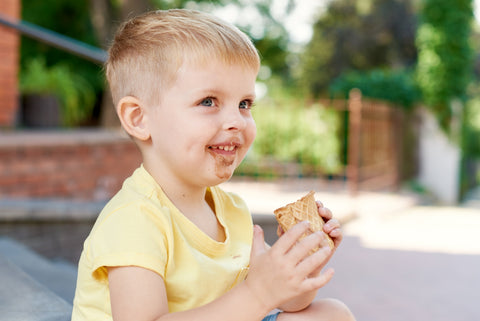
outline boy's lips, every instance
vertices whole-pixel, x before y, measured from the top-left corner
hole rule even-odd
[[[214,150],[219,150],[229,152],[233,151],[238,147],[231,145],[227,145],[229,146],[209,146],[209,149]]]
[[[227,143],[221,143],[208,146],[208,150],[209,150],[216,153],[224,154],[228,155],[229,154],[235,153],[237,150],[241,145],[239,142],[229,142]]]
[[[218,168],[226,166],[227,167],[231,166],[235,161],[237,157],[237,153],[241,145],[239,142],[230,142],[226,143],[221,143],[208,146],[208,151],[214,158],[217,165],[215,166]]]

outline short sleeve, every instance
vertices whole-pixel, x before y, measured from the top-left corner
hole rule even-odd
[[[169,210],[165,208],[156,208],[137,202],[114,210],[103,218],[92,231],[88,246],[88,253],[90,257],[93,277],[100,281],[105,281],[108,277],[106,267],[125,266],[136,266],[152,270],[164,278],[168,254],[167,230],[172,230],[167,227],[171,222],[165,212]]]

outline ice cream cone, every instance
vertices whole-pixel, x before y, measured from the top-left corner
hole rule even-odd
[[[323,227],[324,223],[323,218],[319,215],[314,196],[315,191],[310,191],[308,194],[295,202],[288,204],[283,207],[279,208],[274,211],[277,221],[285,232],[298,223],[302,221],[310,221],[309,229],[299,238],[302,239],[307,236],[318,231],[323,231]],[[334,248],[333,240],[325,232],[327,245],[332,249]]]

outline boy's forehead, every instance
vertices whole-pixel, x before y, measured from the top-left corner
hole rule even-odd
[[[169,85],[163,88],[162,92],[179,93],[197,95],[221,95],[234,92],[244,98],[255,99],[255,86],[257,71],[251,67],[246,67],[241,64],[227,64],[221,61],[214,60],[207,63],[198,63],[192,62],[184,63],[178,70],[175,77]]]
[[[184,58],[182,62],[177,69],[176,75],[183,74],[200,70],[230,70],[234,69],[241,70],[247,72],[251,72],[255,74],[255,77],[258,73],[258,68],[244,63],[239,60],[229,59],[222,57],[217,57],[213,56],[204,57],[200,56],[192,57],[188,57]]]
[[[189,79],[193,79],[196,77],[202,77],[202,79],[216,79],[220,80],[222,84],[230,78],[236,78],[241,75],[252,79],[252,82],[255,82],[258,72],[255,68],[238,63],[234,64],[224,62],[221,60],[217,60],[213,59],[213,60],[202,62],[188,61],[183,63],[177,71],[175,81]]]

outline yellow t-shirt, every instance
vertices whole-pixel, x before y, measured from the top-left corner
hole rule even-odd
[[[215,207],[215,212],[220,223],[224,227],[226,238],[225,242],[218,242],[210,238],[180,212],[170,201],[147,171],[141,165],[125,182],[122,188],[103,209],[84,245],[79,264],[77,284],[72,317],[72,321],[87,320],[111,320],[111,307],[106,266],[139,266],[156,272],[164,279],[170,312],[186,310],[206,304],[220,296],[244,279],[248,268],[253,233],[251,216],[245,204],[238,196],[223,191],[217,187],[209,188]]]

